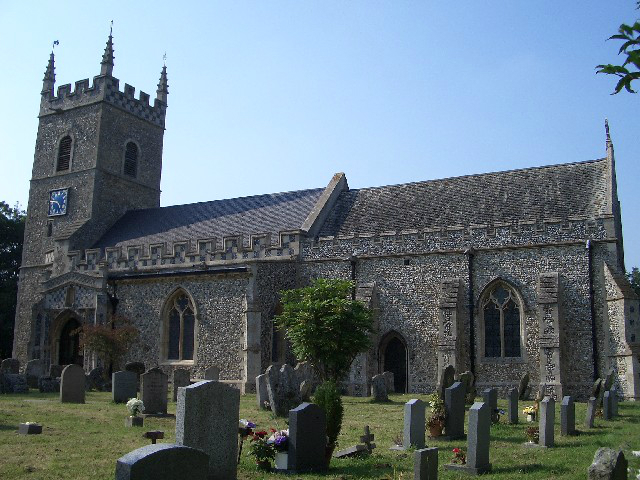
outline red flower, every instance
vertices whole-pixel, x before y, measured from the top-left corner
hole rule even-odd
[[[277,430],[273,428],[270,428],[270,431],[273,433],[275,433]]]
[[[452,451],[452,452],[458,454],[456,453],[460,453],[460,449],[458,448],[454,448]]]
[[[257,438],[262,438],[266,436],[267,434],[267,432],[263,430],[255,432],[255,436],[259,437]]]

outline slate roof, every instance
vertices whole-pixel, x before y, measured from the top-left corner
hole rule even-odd
[[[355,233],[374,233],[451,226],[467,226],[471,224],[489,225],[517,220],[538,220],[554,218],[564,219],[577,216],[596,218],[606,213],[608,168],[606,159],[467,176],[373,188],[353,189],[341,193],[333,210],[319,232],[319,236],[349,235]]]
[[[277,241],[277,232],[300,229],[306,218],[315,205],[323,190],[323,188],[245,197],[182,205],[130,211],[124,214],[105,234],[93,248],[147,244],[217,237],[221,241],[223,237],[242,234],[246,243],[250,234],[272,233],[272,242]]]

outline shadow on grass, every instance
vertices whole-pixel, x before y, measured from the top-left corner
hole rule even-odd
[[[8,425],[0,424],[0,431],[17,431],[18,429],[18,427],[14,425]]]
[[[495,466],[494,464],[491,473],[496,474],[502,473],[509,474],[519,473],[520,474],[526,474],[545,471],[556,474],[563,473],[568,473],[571,469],[564,467],[552,466],[554,467],[547,466],[537,463],[533,464],[506,466]]]

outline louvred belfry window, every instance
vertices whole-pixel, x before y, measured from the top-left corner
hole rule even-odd
[[[127,142],[125,151],[124,170],[124,174],[133,177],[137,177],[138,148],[136,144],[132,142]]]
[[[61,171],[68,170],[70,165],[71,154],[72,140],[70,136],[65,136],[60,142],[56,167],[56,171]]]
[[[521,357],[520,311],[521,311],[518,300],[514,292],[508,286],[500,284],[493,288],[483,304],[484,334],[484,357]]]

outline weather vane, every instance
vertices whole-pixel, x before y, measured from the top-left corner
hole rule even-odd
[[[52,51],[54,50],[56,45],[59,45],[59,41],[58,40],[54,40],[56,41],[53,41],[52,46]]]
[[[113,24],[114,22],[115,21],[111,20],[110,25],[110,37],[112,34]]]
[[[163,56],[163,60],[165,67],[166,65],[166,59],[167,57],[166,50]]]

